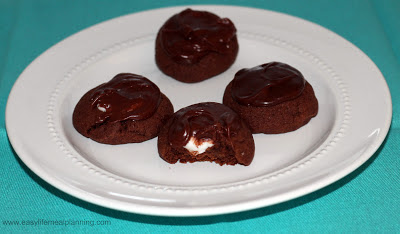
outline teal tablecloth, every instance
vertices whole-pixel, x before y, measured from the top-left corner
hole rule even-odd
[[[139,233],[146,232],[214,233],[263,232],[383,232],[387,233],[400,232],[400,77],[400,0],[336,0],[294,0],[280,1],[268,0],[260,1],[238,0],[232,1],[216,0],[190,1],[176,0],[166,1],[96,0],[77,1],[63,0],[54,1],[48,0],[0,0],[0,109],[2,113],[0,117],[0,232],[21,232],[28,233],[33,231],[54,232],[93,232],[102,231],[135,232]],[[24,68],[40,54],[48,48],[69,35],[94,24],[122,15],[144,10],[168,6],[199,3],[204,4],[224,4],[248,6],[283,12],[309,20],[332,30],[355,44],[375,62],[385,76],[391,91],[393,102],[393,119],[390,131],[384,143],[368,162],[345,178],[323,189],[306,196],[274,206],[234,214],[195,218],[165,218],[125,213],[104,208],[81,201],[54,188],[31,172],[19,159],[10,145],[5,128],[4,115],[7,98],[13,84]],[[86,224],[75,223],[68,226],[45,224],[49,220],[93,221]],[[16,225],[16,221],[39,221],[39,225]],[[98,221],[104,225],[89,225]]]

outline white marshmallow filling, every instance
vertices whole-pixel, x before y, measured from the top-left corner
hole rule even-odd
[[[183,147],[186,149],[191,153],[195,155],[201,154],[205,152],[206,150],[214,145],[212,140],[204,141],[202,141],[199,145],[197,139],[193,137],[191,137],[187,144]]]

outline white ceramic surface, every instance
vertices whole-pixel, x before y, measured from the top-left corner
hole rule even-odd
[[[356,47],[336,34],[317,25],[291,16],[265,10],[228,6],[192,6],[198,10],[207,10],[231,19],[237,27],[240,49],[237,60],[229,70],[218,76],[204,82],[193,84],[181,83],[162,74],[154,63],[154,41],[156,33],[165,20],[186,7],[177,7],[153,10],[120,17],[91,27],[67,38],[45,52],[29,65],[17,80],[9,97],[6,113],[6,125],[9,138],[15,150],[23,162],[40,177],[62,191],[89,202],[118,210],[146,214],[172,216],[192,216],[218,214],[240,211],[271,205],[301,196],[319,189],[336,181],[353,171],[371,157],[383,141],[389,129],[392,113],[391,97],[386,82],[374,63]],[[176,110],[194,103],[208,101],[221,102],[225,87],[239,69],[264,63],[277,60],[287,63],[299,69],[314,88],[319,104],[319,114],[305,126],[294,132],[276,135],[255,134],[256,152],[253,163],[249,166],[222,166],[207,162],[188,164],[168,164],[158,156],[156,138],[143,143],[114,146],[99,144],[78,134],[72,125],[72,113],[75,105],[84,93],[121,72],[137,73],[149,78],[170,98]]]

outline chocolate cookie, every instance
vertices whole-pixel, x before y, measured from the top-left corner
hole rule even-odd
[[[233,23],[227,18],[221,18],[212,13],[204,11],[194,11],[189,8],[169,18],[159,31],[156,39],[155,54],[156,63],[161,71],[167,75],[183,82],[190,83],[199,82],[219,74],[228,69],[235,61],[238,51],[238,43],[236,35],[236,29]]]
[[[309,122],[311,118],[315,117],[318,112],[318,102],[316,98],[312,87],[298,70],[286,64],[278,62],[273,62],[247,69],[242,69],[236,73],[234,79],[230,82],[226,88],[223,99],[223,103],[231,108],[239,114],[248,124],[253,133],[258,133],[275,134],[288,132],[296,130]]]
[[[155,84],[146,78],[138,75],[127,73],[120,73],[108,82],[100,85],[87,92],[79,101],[74,109],[73,118],[73,124],[76,130],[81,134],[98,142],[108,144],[118,144],[142,142],[158,136],[160,128],[173,113],[173,107],[170,101],[159,89]]]
[[[223,104],[210,102],[205,102],[192,105],[181,109],[174,114],[162,128],[158,138],[158,147],[159,155],[166,161],[173,164],[179,161],[181,163],[201,161],[213,161],[221,165],[225,164],[230,165],[239,164],[248,165],[253,161],[255,147],[253,138],[251,132],[248,127],[236,113]]]

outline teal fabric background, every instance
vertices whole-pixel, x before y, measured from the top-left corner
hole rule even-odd
[[[235,0],[231,1],[217,0],[190,1],[176,0],[167,1],[97,0],[74,1],[66,0],[47,0],[0,0],[0,189],[0,232],[126,232],[149,233],[165,232],[182,233],[231,233],[292,232],[301,233],[344,232],[349,233],[380,232],[387,233],[400,232],[400,76],[400,1],[392,0],[317,0],[255,1]],[[9,143],[5,128],[4,113],[8,96],[13,84],[23,69],[39,55],[53,45],[68,36],[94,24],[122,15],[149,9],[185,4],[221,4],[247,6],[283,12],[317,23],[337,33],[353,43],[366,53],[379,67],[386,79],[391,91],[393,103],[393,119],[390,131],[384,143],[368,162],[343,179],[323,189],[308,195],[285,203],[250,211],[218,216],[191,218],[178,218],[156,217],[125,213],[104,208],[81,201],[52,187],[33,173],[21,162]],[[7,225],[5,221],[21,221],[23,220],[71,220],[110,221],[110,225],[27,225]]]

